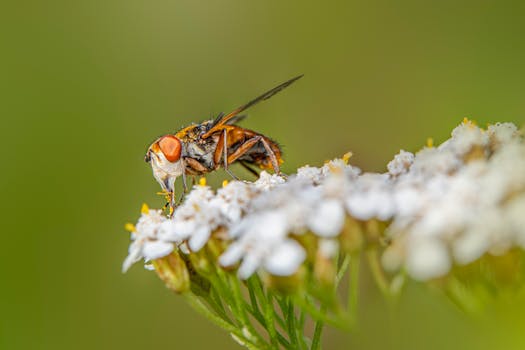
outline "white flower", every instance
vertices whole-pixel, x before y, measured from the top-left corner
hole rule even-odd
[[[336,173],[341,173],[346,177],[352,179],[356,179],[361,172],[359,168],[347,164],[348,159],[342,159],[338,158],[329,161],[320,168],[322,176],[327,176]],[[349,158],[351,154],[344,155]]]
[[[397,176],[407,172],[414,161],[414,154],[403,150],[401,150],[394,158],[393,160],[388,163],[387,168],[389,173],[393,176]]]
[[[394,201],[388,177],[384,174],[363,174],[356,180],[346,198],[346,207],[350,215],[359,220],[368,220],[374,218],[381,220],[388,220],[395,212]]]
[[[312,182],[314,184],[320,184],[324,178],[325,174],[323,174],[322,170],[318,168],[306,165],[298,169],[297,170],[297,174],[296,176],[301,179],[305,179]]]
[[[217,195],[211,200],[211,205],[217,207],[222,215],[227,225],[239,221],[242,215],[247,209],[247,207],[253,197],[257,196],[258,191],[247,183],[240,181],[233,181],[217,191]]]
[[[421,176],[424,178],[430,178],[438,174],[451,174],[462,166],[462,160],[454,153],[448,149],[436,148],[425,148],[416,153],[410,172],[410,176]]]
[[[321,199],[321,189],[302,179],[295,177],[289,180],[285,185],[279,186],[269,191],[264,192],[254,199],[249,207],[249,214],[253,213],[264,212],[268,210],[272,210],[280,212],[284,218],[283,225],[288,232],[300,234],[304,232],[307,228],[306,223],[307,219],[312,215],[312,211],[314,207]]]
[[[180,242],[187,239],[189,247],[192,251],[199,251],[205,245],[209,238],[212,231],[216,229],[222,222],[219,210],[216,206],[212,205],[212,199],[215,197],[213,191],[207,186],[200,186],[196,186],[188,195],[185,201],[175,212],[173,218],[173,222],[171,235],[171,239],[176,242]]]
[[[464,123],[453,131],[453,137],[436,149],[426,149],[418,153],[410,170],[399,178],[395,186],[396,207],[398,211],[389,230],[395,249],[388,249],[383,258],[385,266],[399,266],[403,261],[411,277],[422,280],[436,277],[447,273],[452,263],[463,264],[471,263],[486,254],[503,254],[516,244],[523,246],[525,205],[518,201],[525,193],[525,145],[514,124],[497,124],[484,131],[471,123]],[[465,163],[463,156],[475,148],[479,147],[478,158]],[[509,197],[516,200],[507,203]]]
[[[132,242],[129,247],[128,255],[125,260],[122,267],[122,271],[125,272],[136,262],[137,262],[143,258],[148,261],[160,258],[169,254],[174,250],[174,244],[158,240],[158,234],[161,227],[167,220],[162,214],[160,210],[144,210],[144,212],[139,219],[134,232],[131,233]]]
[[[492,141],[496,144],[497,147],[501,146],[501,144],[505,144],[511,142],[517,141],[518,139],[519,133],[517,128],[515,124],[509,123],[496,123],[495,125],[491,125],[487,128],[487,132]]]
[[[284,214],[275,210],[260,213],[248,217],[237,225],[231,228],[231,236],[236,237],[236,241],[232,243],[223,255],[219,259],[220,264],[224,266],[230,266],[242,260],[238,273],[240,278],[245,279],[252,275],[256,270],[262,267],[271,268],[267,271],[274,274],[285,275],[292,274],[305,257],[304,249],[295,242],[293,244],[287,237],[287,220]],[[279,267],[275,265],[279,262]],[[289,258],[285,257],[289,254]],[[299,250],[303,251],[301,254]]]
[[[266,171],[262,171],[259,175],[259,179],[258,180],[254,182],[254,186],[259,189],[264,190],[268,190],[278,185],[285,183],[285,179],[280,176],[276,174],[270,174]]]
[[[441,149],[449,149],[459,156],[463,156],[477,146],[484,148],[489,144],[489,138],[487,133],[472,122],[468,121],[465,121],[454,129],[451,134],[452,136],[448,141],[440,146]]]
[[[416,184],[412,183],[410,184],[401,184],[397,186],[393,194],[393,199],[397,214],[396,220],[406,220],[413,221],[417,214],[421,212],[428,202],[426,200],[426,192]]]

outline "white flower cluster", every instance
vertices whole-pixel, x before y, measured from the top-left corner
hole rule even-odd
[[[392,238],[392,243],[383,256],[383,266],[394,270],[403,266],[414,279],[424,280],[445,275],[453,264],[469,264],[487,253],[495,255],[503,254],[513,247],[525,248],[525,169],[525,142],[513,123],[500,123],[490,126],[485,130],[478,127],[471,122],[466,121],[452,131],[452,137],[438,147],[425,148],[416,154],[406,172],[391,172],[394,179],[392,188],[396,211],[387,233]]]
[[[143,258],[147,261],[170,254],[176,248],[188,255],[203,248],[213,232],[220,228],[224,229],[229,246],[218,262],[225,267],[239,263],[238,275],[243,279],[261,269],[275,276],[287,276],[296,272],[306,258],[306,251],[297,238],[309,231],[318,237],[320,254],[332,256],[337,253],[339,239],[348,215],[359,222],[374,220],[389,223],[385,233],[390,242],[382,257],[383,265],[390,270],[405,268],[409,275],[416,279],[425,280],[446,274],[454,263],[465,264],[474,261],[486,253],[501,254],[514,246],[525,247],[525,143],[514,124],[507,123],[492,125],[485,131],[467,120],[452,131],[452,137],[438,147],[426,147],[415,154],[401,150],[388,165],[386,173],[363,173],[357,168],[347,164],[348,156],[328,162],[320,168],[305,166],[286,179],[263,172],[255,183],[234,181],[215,192],[206,186],[196,186],[170,220],[154,210],[144,211],[132,235],[133,241],[123,267],[125,271],[133,263]]]

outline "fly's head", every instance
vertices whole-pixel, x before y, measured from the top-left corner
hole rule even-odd
[[[184,170],[184,166],[181,155],[182,151],[182,144],[180,139],[173,135],[168,134],[161,137],[152,143],[153,144],[149,147],[145,156],[145,161],[151,164],[154,177],[164,190],[170,193],[174,193],[174,185],[176,178],[182,175]]]

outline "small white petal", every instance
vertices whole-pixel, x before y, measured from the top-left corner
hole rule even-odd
[[[176,233],[176,225],[173,219],[169,219],[160,224],[158,230],[157,234],[157,238],[163,241],[175,242],[179,242],[182,240],[180,239],[182,235]]]
[[[405,187],[399,189],[395,192],[394,197],[395,206],[399,216],[404,217],[414,217],[423,208],[424,202],[424,193],[414,188]]]
[[[244,279],[246,279],[250,277],[257,269],[259,267],[262,260],[262,257],[258,255],[254,254],[250,254],[250,255],[245,256],[239,268],[238,273],[239,278]]]
[[[225,266],[230,266],[238,262],[242,257],[244,253],[244,246],[239,242],[233,242],[227,249],[219,258],[219,261],[220,265]]]
[[[204,225],[200,227],[199,227],[192,235],[189,240],[189,247],[191,251],[196,252],[200,250],[207,242],[209,238],[211,233],[210,228],[209,226]]]
[[[175,244],[161,241],[152,241],[150,242],[146,242],[143,247],[143,255],[146,259],[151,260],[157,259],[168,255],[172,252]]]
[[[487,250],[490,246],[490,238],[487,231],[483,230],[477,231],[470,231],[463,234],[458,238],[455,239],[453,243],[453,254],[456,261],[460,264],[467,264],[477,259],[483,255]]]
[[[125,259],[122,266],[122,272],[125,273],[133,264],[141,259],[142,255],[142,249],[141,244],[137,243],[137,241],[133,241],[130,245],[128,249],[129,252],[127,257]]]
[[[322,237],[332,237],[336,236],[340,233],[344,223],[345,217],[345,212],[340,202],[336,200],[325,200],[319,204],[310,217],[308,221],[308,226],[313,232]]]
[[[278,276],[289,276],[296,272],[300,265],[302,264],[306,257],[306,253],[300,244],[293,240],[288,239],[280,244],[272,250],[271,254],[264,260],[264,268],[271,274]]]
[[[439,277],[445,275],[449,270],[451,266],[450,258],[447,249],[441,241],[437,239],[419,239],[411,242],[407,258],[406,265],[408,273],[415,279],[420,280],[426,280]]]
[[[375,215],[378,219],[382,221],[386,221],[390,219],[395,213],[396,209],[394,202],[390,194],[385,191],[378,191],[376,192],[372,192],[370,200],[377,205],[376,215]]]
[[[197,225],[196,220],[175,220],[172,225],[170,236],[170,240],[177,241],[181,241],[186,239],[190,237],[196,229]]]
[[[258,215],[256,221],[253,222],[253,225],[248,232],[257,237],[264,237],[264,241],[274,241],[279,240],[286,236],[288,232],[288,224],[286,214],[273,210],[265,213]]]
[[[377,205],[381,205],[381,203],[377,202],[374,197],[369,195],[365,193],[358,193],[354,194],[351,194],[349,198],[347,198],[346,202],[346,206],[351,216],[357,219],[366,221],[375,217],[378,209]]]

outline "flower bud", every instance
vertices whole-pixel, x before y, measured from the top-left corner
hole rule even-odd
[[[316,261],[314,267],[313,273],[315,280],[319,283],[321,288],[330,288],[334,286],[336,274],[336,268],[334,259],[330,258],[318,253]]]
[[[305,275],[306,277],[306,271],[304,266],[301,266],[293,275],[289,276],[278,276],[267,274],[263,275],[263,281],[266,286],[271,289],[279,292],[285,294],[292,294],[304,285]]]
[[[210,239],[207,244],[206,248],[208,251],[210,256],[216,261],[225,251],[228,246],[227,237],[227,231],[223,228],[219,228],[213,232]]]
[[[191,263],[195,271],[196,272],[204,276],[207,276],[211,274],[214,268],[212,265],[214,262],[210,260],[208,252],[207,254],[207,249],[201,249],[200,251],[191,253],[187,257]]]
[[[340,239],[341,249],[345,252],[351,254],[357,252],[362,248],[364,240],[362,229],[360,223],[351,217],[347,217],[345,224],[342,231],[340,235]]]
[[[178,252],[174,251],[170,255],[154,260],[153,264],[158,275],[164,282],[168,288],[177,293],[182,293],[190,289],[190,279],[187,267],[184,261],[181,257]]]

